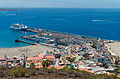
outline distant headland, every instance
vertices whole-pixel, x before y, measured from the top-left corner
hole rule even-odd
[[[17,11],[22,9],[0,9],[0,11]]]

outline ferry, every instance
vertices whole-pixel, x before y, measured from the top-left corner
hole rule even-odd
[[[28,27],[27,26],[22,24],[17,23],[10,26],[11,29],[20,30],[26,30]]]

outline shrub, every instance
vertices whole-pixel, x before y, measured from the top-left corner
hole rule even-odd
[[[28,73],[28,75],[33,76],[37,75],[36,74],[36,70],[34,69],[30,69]]]
[[[4,66],[0,66],[0,70],[5,70],[8,69]]]
[[[8,74],[9,76],[16,77],[25,77],[26,72],[27,74],[27,69],[25,68],[17,67],[19,68],[14,68],[9,71]]]
[[[14,68],[10,70],[7,74],[9,75],[7,76],[18,77],[25,77],[27,75],[31,76],[35,76],[36,74],[36,70],[34,69],[30,69],[19,67],[18,68]]]
[[[55,67],[51,67],[50,69],[57,70]]]
[[[53,68],[51,68],[47,70],[49,74],[52,73],[57,73],[57,69]]]
[[[66,72],[69,74],[73,74],[74,71],[72,70],[67,70]]]
[[[38,72],[36,73],[39,75],[48,75],[48,71],[47,73],[48,68],[40,68]]]
[[[7,76],[5,71],[1,70],[0,71],[0,77],[6,77]]]
[[[73,67],[68,68],[71,70],[77,70]]]
[[[66,70],[69,68],[66,66],[61,69]]]

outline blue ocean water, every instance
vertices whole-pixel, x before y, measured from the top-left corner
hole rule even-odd
[[[20,37],[20,35],[31,35],[31,33],[24,33],[17,31],[12,30],[9,28],[11,24],[18,22],[26,25],[30,27],[38,27],[44,29],[56,31],[63,32],[71,33],[76,34],[89,36],[96,37],[100,37],[104,39],[116,40],[120,40],[120,35],[119,37],[120,31],[120,9],[84,9],[80,9],[68,8],[70,9],[64,8],[65,9],[61,8],[27,8],[17,11],[0,11],[0,48],[11,47],[16,47],[25,46],[28,44],[19,43],[15,43],[14,41],[15,39]]]

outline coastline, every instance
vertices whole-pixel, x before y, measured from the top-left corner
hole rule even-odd
[[[0,57],[4,56],[5,55],[9,56],[10,57],[11,57],[24,54],[29,57],[31,57],[40,53],[42,53],[47,50],[49,51],[53,51],[55,48],[45,46],[41,45],[31,45],[29,46],[18,47],[10,48],[0,48]]]
[[[16,56],[19,55],[24,54],[29,57],[31,57],[40,53],[44,53],[43,52],[48,50],[49,51],[54,51],[52,50],[57,49],[49,46],[48,46],[37,44],[39,45],[35,45],[23,46],[19,47],[5,48],[0,48],[0,56],[4,56],[5,54],[10,57]],[[33,31],[32,29],[27,29],[26,31],[34,32],[37,33],[41,32],[41,29],[43,33],[53,34],[51,33],[55,34],[50,36],[48,35],[42,35],[45,36],[55,38],[60,38],[73,37],[80,40],[82,38],[80,37],[85,35],[80,35],[79,35],[71,33],[61,32],[54,31],[48,30],[37,28],[38,30],[34,30],[36,29],[35,27]],[[120,49],[119,50],[120,46],[120,41],[111,40],[113,41],[113,43],[107,43],[105,44],[109,52],[111,52],[111,54],[120,56],[120,51],[119,53]],[[110,40],[102,39],[105,41],[110,41]],[[89,36],[84,36],[89,38],[91,37]],[[119,44],[119,48],[118,46],[116,47],[117,44]],[[96,38],[98,37],[93,37],[93,39]],[[110,48],[111,46],[111,50]]]
[[[49,46],[50,45],[46,46],[41,44],[41,45],[39,44],[37,45],[24,46],[20,47],[6,48],[0,48],[0,56],[4,56],[5,54],[10,57],[16,56],[19,55],[24,54],[29,57],[31,57],[40,53],[44,53],[43,52],[48,50],[49,51],[54,51],[52,50],[57,49]],[[81,40],[81,36],[83,36],[85,35],[79,35],[71,33],[60,32],[48,30],[43,29],[39,28],[35,28],[33,29],[29,29],[25,30],[27,31],[40,34],[40,33],[44,36],[49,37],[61,39],[71,38],[71,37],[76,39]],[[120,51],[119,53],[120,49],[119,50],[120,46],[120,41],[111,40],[114,42],[112,43],[107,43],[105,44],[108,50],[111,54],[120,56]],[[98,37],[94,37],[92,38],[90,39],[92,40],[96,38]],[[102,39],[105,41],[112,41],[110,40]],[[84,36],[86,37],[90,38],[90,36]]]

